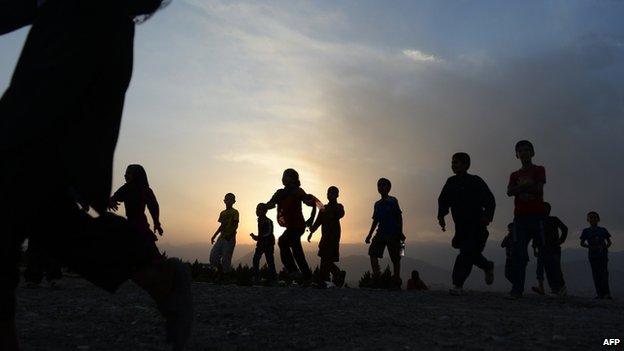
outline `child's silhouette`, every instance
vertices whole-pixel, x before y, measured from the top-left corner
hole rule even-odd
[[[273,222],[266,216],[268,209],[266,203],[259,203],[256,208],[256,214],[258,217],[258,234],[256,235],[252,233],[250,235],[253,240],[257,242],[253,258],[254,281],[259,282],[259,263],[263,254],[266,260],[269,272],[269,281],[273,283],[276,281],[277,275],[274,260],[274,248],[275,242]]]
[[[124,202],[126,216],[131,225],[136,227],[137,231],[146,237],[149,241],[154,242],[158,240],[156,233],[163,236],[163,230],[160,221],[160,210],[158,202],[154,193],[150,187],[147,175],[145,170],[141,165],[133,164],[128,166],[124,175],[126,183],[117,190],[110,199],[110,209],[114,211],[118,210],[120,202]],[[150,213],[154,226],[154,231],[151,230],[145,213],[146,206]],[[154,255],[159,256],[160,254],[155,244],[153,245]]]
[[[321,260],[320,264],[321,286],[324,286],[325,282],[329,280],[330,272],[332,276],[334,284],[338,287],[343,287],[345,280],[346,272],[339,269],[339,267],[334,263],[339,261],[339,250],[341,231],[340,220],[345,214],[343,205],[337,202],[339,195],[339,189],[334,186],[330,186],[327,191],[328,202],[320,212],[314,224],[311,228],[308,238],[308,242],[310,241],[314,232],[322,225],[322,235],[319,244],[319,248],[318,255]]]
[[[550,215],[551,211],[551,205],[547,202],[543,202],[547,213],[543,223],[543,239],[541,247],[537,245],[538,241],[534,240],[534,249],[537,260],[536,275],[538,282],[538,286],[531,289],[541,295],[545,295],[544,286],[544,274],[545,272],[552,293],[561,296],[565,296],[567,292],[561,268],[561,244],[567,239],[568,228],[558,217]]]
[[[581,242],[580,245],[588,249],[588,258],[590,262],[596,293],[596,299],[612,299],[609,286],[608,265],[608,248],[612,245],[610,233],[603,227],[597,226],[600,221],[600,216],[597,212],[593,211],[587,214],[587,220],[590,225],[590,227],[584,229],[580,237]]]
[[[239,213],[233,206],[236,201],[235,194],[229,193],[225,195],[223,202],[226,206],[226,209],[221,212],[218,219],[220,225],[211,238],[211,243],[214,245],[210,253],[210,262],[213,267],[216,267],[224,272],[228,272],[231,268],[231,261],[236,243],[236,235],[239,222]]]
[[[411,291],[424,291],[429,290],[425,283],[422,281],[417,270],[413,270],[411,273],[411,277],[412,278],[408,279],[406,290]]]
[[[443,232],[446,227],[445,216],[451,211],[455,226],[455,234],[452,240],[452,246],[460,250],[453,268],[452,278],[454,287],[449,292],[454,295],[463,295],[463,285],[470,273],[473,265],[482,269],[485,273],[486,284],[492,285],[494,277],[494,263],[485,258],[482,253],[484,249],[489,235],[487,227],[493,218],[495,209],[495,199],[487,185],[480,177],[468,173],[471,163],[470,156],[466,153],[461,152],[453,155],[451,167],[455,175],[449,178],[443,188],[438,200],[439,207],[438,214],[438,220]]]
[[[526,268],[529,259],[528,250],[528,245],[531,240],[535,241],[535,246],[541,247],[543,238],[543,222],[546,216],[546,211],[543,200],[544,186],[546,182],[545,167],[532,164],[532,160],[535,155],[535,151],[532,143],[526,140],[521,140],[515,144],[515,152],[522,165],[520,169],[510,175],[507,191],[507,195],[514,198],[514,223],[512,249],[513,284],[508,298],[515,299],[521,298],[524,291]]]
[[[322,203],[314,196],[305,192],[301,187],[298,171],[291,169],[287,169],[283,172],[282,181],[284,188],[278,190],[267,203],[267,208],[270,209],[277,207],[277,220],[279,225],[286,228],[278,240],[278,245],[280,249],[280,256],[283,264],[286,270],[291,277],[297,277],[300,273],[306,282],[310,282],[312,274],[307,262],[305,256],[301,243],[301,236],[304,234],[306,226],[311,226],[316,214],[316,206],[322,208]],[[312,212],[310,217],[306,222],[302,212],[302,204],[312,207]]]
[[[400,289],[401,285],[400,271],[401,249],[401,242],[405,240],[405,236],[403,232],[403,222],[402,213],[398,201],[395,197],[389,195],[391,188],[391,181],[385,178],[380,178],[377,183],[377,190],[381,197],[374,205],[373,220],[371,227],[365,241],[369,246],[369,253],[373,275],[376,280],[380,275],[380,269],[378,260],[383,257],[383,253],[386,247],[393,265],[393,276],[395,287]],[[376,228],[377,231],[373,237]]]

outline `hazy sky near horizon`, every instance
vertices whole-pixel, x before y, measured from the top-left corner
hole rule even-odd
[[[588,210],[598,210],[614,238],[615,248],[624,249],[623,183],[624,83],[624,1],[396,1],[391,4],[380,1],[239,1],[177,0],[137,29],[134,79],[128,93],[116,158],[115,187],[121,186],[126,164],[143,163],[161,205],[165,241],[174,244],[208,241],[216,227],[224,193],[235,192],[241,217],[238,242],[250,242],[248,232],[255,232],[255,204],[267,200],[279,186],[282,169],[293,167],[299,171],[304,189],[324,200],[328,185],[338,185],[347,214],[343,221],[343,242],[361,241],[369,228],[373,202],[377,199],[376,180],[382,176],[393,180],[393,192],[403,208],[407,240],[450,240],[450,233],[440,234],[436,221],[437,195],[450,174],[450,155],[460,150],[472,154],[472,172],[483,176],[499,202],[491,236],[500,241],[512,216],[513,201],[505,195],[509,173],[519,167],[513,148],[517,139],[532,139],[538,152],[535,161],[547,169],[546,199],[553,204],[553,213],[569,224],[574,246]],[[0,89],[6,87],[27,31],[22,30],[0,38]]]

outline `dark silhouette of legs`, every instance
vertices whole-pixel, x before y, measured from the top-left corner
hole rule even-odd
[[[304,279],[308,279],[313,275],[306,260],[304,252],[301,243],[301,237],[304,233],[304,229],[299,229],[287,228],[278,240],[278,245],[280,249],[280,254],[282,262],[289,273],[300,271]]]
[[[547,280],[550,287],[553,292],[558,293],[565,284],[562,273],[561,268],[560,262],[561,252],[560,247],[552,248],[546,248],[546,247],[541,250],[540,254],[543,262]]]
[[[259,265],[261,257],[262,256],[264,252],[263,251],[260,247],[256,247],[252,260],[254,277],[255,279],[259,279]]]
[[[590,263],[592,270],[592,274],[596,291],[598,297],[602,298],[610,295],[610,290],[608,278],[608,270],[607,266],[608,262],[608,258],[606,257],[598,257],[590,259]]]
[[[287,271],[291,273],[298,271],[298,269],[293,257],[292,251],[291,250],[290,239],[287,234],[287,230],[278,238],[278,246],[280,250],[280,256],[282,263]]]
[[[265,253],[265,258],[266,260],[269,273],[269,279],[274,280],[277,278],[277,274],[275,264],[273,248],[272,246],[271,248],[266,250]]]
[[[454,240],[454,246],[459,247],[460,252],[457,257],[453,268],[452,277],[453,285],[459,288],[463,287],[465,281],[471,273],[473,265],[487,272],[493,268],[493,263],[485,258],[482,253],[489,235],[486,228],[478,224],[460,224],[456,226],[456,232]]]
[[[374,256],[370,256],[371,265],[372,271],[374,277],[379,277],[381,273],[380,272],[380,268],[378,258]]]
[[[528,246],[530,241],[536,238],[542,238],[542,224],[543,216],[539,215],[523,215],[514,217],[514,223],[512,247],[512,260],[513,274],[512,295],[519,296],[523,294],[525,281],[526,270],[526,266],[529,260],[528,251]]]

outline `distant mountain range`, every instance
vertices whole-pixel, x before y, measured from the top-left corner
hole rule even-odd
[[[435,289],[447,289],[451,283],[451,271],[457,252],[450,244],[417,242],[407,245],[406,255],[402,260],[402,277],[405,283],[413,269],[418,270],[422,279],[426,284]],[[591,296],[595,293],[586,250],[580,249],[562,249],[562,267],[569,292],[576,295]],[[485,286],[483,272],[475,267],[466,283],[466,288],[487,291],[507,291],[511,287],[504,277],[505,254],[499,242],[490,241],[487,246],[484,255],[495,262],[495,283],[491,286]],[[365,271],[370,270],[370,261],[367,254],[368,246],[363,244],[342,244],[340,267],[347,271],[347,281],[350,286],[356,287],[359,279]],[[176,256],[191,261],[208,262],[211,246],[209,242],[176,246],[172,245],[160,245],[160,249],[167,252],[168,256]],[[614,295],[624,295],[624,251],[609,253],[609,268],[611,288]],[[254,246],[250,245],[237,245],[233,259],[234,265],[243,264],[251,265]],[[304,243],[304,247],[309,264],[313,268],[319,264],[315,242],[311,244]],[[535,258],[531,257],[527,270],[527,292],[535,282]],[[281,262],[279,258],[279,248],[275,247],[276,267],[281,268]],[[381,261],[382,269],[387,265],[391,265],[389,258],[385,257]]]

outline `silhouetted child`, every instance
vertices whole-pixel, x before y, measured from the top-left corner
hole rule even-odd
[[[266,216],[268,209],[266,203],[259,203],[256,208],[256,214],[258,218],[258,235],[251,233],[250,235],[253,240],[257,242],[253,258],[254,281],[259,282],[259,263],[262,256],[264,254],[269,272],[269,281],[276,281],[277,275],[274,260],[274,251],[275,239],[274,234],[273,221]]]
[[[411,273],[411,278],[409,279],[408,280],[406,289],[409,291],[409,290],[422,291],[429,290],[425,283],[421,280],[419,276],[419,272],[415,270],[414,269]]]
[[[608,248],[612,245],[609,232],[603,227],[597,226],[600,221],[600,215],[596,212],[592,211],[587,214],[587,220],[591,226],[584,229],[580,237],[582,247],[588,248],[588,256],[592,271],[593,278],[597,296],[596,299],[612,299],[609,286],[608,267]]]
[[[506,258],[505,265],[505,278],[511,283],[513,283],[512,251],[513,249],[513,223],[509,223],[507,227],[508,231],[507,235],[504,238],[501,243],[501,247],[505,249]]]
[[[561,244],[566,240],[568,232],[567,226],[556,216],[550,216],[551,206],[548,202],[543,202],[546,209],[547,216],[543,223],[543,242],[541,247],[537,246],[535,240],[533,241],[535,254],[537,258],[536,276],[538,283],[538,287],[532,287],[532,290],[541,295],[545,295],[543,282],[545,272],[552,293],[561,296],[565,296],[567,292],[561,268]]]
[[[281,260],[284,266],[291,278],[297,278],[300,274],[307,283],[311,282],[312,273],[307,263],[301,243],[301,237],[304,233],[306,228],[312,225],[316,212],[316,206],[322,207],[322,203],[314,196],[305,192],[301,187],[298,171],[291,169],[287,169],[283,172],[282,181],[284,188],[277,190],[267,204],[268,210],[277,207],[277,218],[278,224],[286,229],[278,240]],[[313,208],[309,219],[305,221],[302,211],[302,203]]]
[[[308,238],[308,242],[311,240],[313,233],[322,225],[322,235],[319,244],[318,256],[320,257],[320,268],[321,286],[324,286],[325,282],[329,280],[331,272],[334,284],[338,287],[342,287],[344,284],[346,272],[339,269],[339,267],[334,263],[339,261],[339,249],[341,233],[340,219],[344,217],[345,213],[343,205],[337,202],[339,195],[339,189],[334,186],[330,186],[327,191],[328,202],[320,212],[314,224],[311,228]]]
[[[530,241],[534,240],[539,248],[542,244],[543,236],[542,225],[546,215],[546,209],[543,202],[543,189],[546,182],[545,168],[531,163],[535,153],[532,143],[526,140],[522,140],[515,144],[516,157],[521,161],[522,167],[510,175],[507,194],[514,197],[514,218],[512,268],[513,266],[513,282],[509,298],[516,299],[522,297],[524,291],[526,268],[529,259],[528,246]]]
[[[109,208],[114,211],[118,210],[121,201],[124,203],[126,215],[129,222],[136,228],[138,232],[145,236],[148,242],[153,243],[152,250],[155,257],[159,257],[160,253],[154,242],[158,240],[155,232],[162,236],[163,230],[159,218],[159,205],[153,191],[150,187],[145,169],[141,165],[133,164],[128,166],[124,176],[126,183],[117,190],[111,197]],[[151,230],[145,212],[146,206],[150,213],[154,226],[154,231]]]
[[[378,260],[383,257],[383,253],[386,247],[393,265],[393,277],[395,281],[396,287],[400,288],[401,284],[400,271],[401,249],[401,242],[405,240],[405,236],[403,233],[403,222],[402,213],[398,201],[395,197],[389,195],[391,188],[391,181],[385,178],[380,178],[377,183],[377,189],[382,198],[374,204],[373,221],[370,230],[365,240],[366,244],[370,244],[368,253],[369,253],[374,278],[380,277],[380,269]],[[376,228],[377,231],[373,237]]]
[[[454,287],[449,292],[454,295],[463,295],[463,284],[470,274],[473,265],[484,271],[486,284],[491,285],[494,279],[494,263],[486,259],[482,253],[484,249],[489,235],[487,227],[493,218],[496,205],[494,197],[487,185],[480,177],[468,173],[471,161],[467,153],[460,152],[453,155],[451,167],[455,175],[449,178],[445,184],[438,199],[438,220],[443,232],[446,227],[445,216],[451,211],[453,220],[455,224],[455,234],[452,240],[452,246],[460,250],[453,268],[452,279]]]
[[[228,272],[231,268],[231,261],[235,247],[236,241],[236,235],[239,222],[239,213],[233,206],[236,201],[235,195],[231,193],[227,193],[225,196],[223,201],[227,208],[221,212],[218,219],[220,225],[211,238],[211,242],[213,246],[210,253],[210,264],[218,269],[220,269],[224,272]]]

